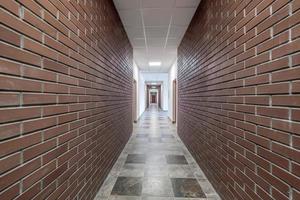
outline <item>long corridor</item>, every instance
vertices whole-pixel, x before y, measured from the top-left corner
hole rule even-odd
[[[173,200],[206,199],[215,200],[220,199],[211,185],[187,149],[177,135],[175,126],[169,120],[166,112],[159,111],[157,107],[152,105],[145,112],[139,121],[134,127],[133,134],[97,195],[95,200]]]

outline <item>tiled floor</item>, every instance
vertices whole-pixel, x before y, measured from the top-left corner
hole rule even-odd
[[[160,112],[154,105],[150,109],[145,112],[138,123],[134,125],[134,131],[132,136],[94,200],[192,200],[218,200],[220,199],[213,188],[184,145],[176,134],[176,128],[169,120],[166,112]]]

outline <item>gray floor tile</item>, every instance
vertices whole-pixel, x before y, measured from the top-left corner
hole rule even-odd
[[[145,167],[145,172],[144,176],[147,177],[168,177],[169,175],[169,173],[167,165],[150,164]]]
[[[196,170],[198,171],[193,171],[194,176],[199,180],[206,180],[206,177],[202,171],[200,171]]]
[[[111,195],[108,200],[141,200],[141,197],[133,196],[123,196],[115,195]]]
[[[145,166],[142,164],[125,164],[122,168],[119,174],[119,176],[126,177],[143,177],[144,175],[144,170]]]
[[[97,196],[100,197],[109,197],[109,195],[110,195],[114,185],[117,179],[117,177],[111,176],[109,175],[104,182],[99,191]]]
[[[143,183],[143,188],[142,192],[143,196],[150,196],[167,197],[172,197],[173,195],[173,193],[170,179],[165,177],[145,177]]]
[[[96,200],[108,200],[108,197],[102,197],[98,195],[93,199]]]
[[[152,163],[161,164],[166,164],[166,162],[165,155],[156,153],[156,152],[152,153],[148,153],[147,156],[146,160],[146,164],[154,164]]]
[[[159,137],[150,137],[149,140],[150,143],[161,143],[162,141],[163,140]]]
[[[188,164],[187,160],[186,159],[183,155],[166,155],[166,159],[168,164]]]
[[[162,138],[161,141],[163,143],[175,143],[178,141],[174,138]]]
[[[112,190],[111,195],[118,195],[135,196],[140,196],[142,191],[142,178],[130,177],[118,177],[118,178]]]
[[[148,138],[149,136],[149,134],[136,134],[136,138]]]
[[[137,163],[144,164],[146,160],[146,155],[144,154],[128,154],[127,158],[125,163]]]
[[[172,185],[175,197],[179,197],[198,198],[206,198],[206,197],[199,184],[196,179],[188,178],[171,178]]]
[[[172,178],[194,178],[194,174],[191,169],[188,165],[170,165],[168,166],[169,176]]]
[[[207,180],[198,180],[199,183],[204,193],[208,196],[214,196],[216,193],[210,182]]]
[[[140,199],[143,200],[174,200],[173,197],[154,197],[144,196]]]
[[[145,144],[149,142],[149,139],[147,138],[133,138],[130,142],[130,143],[134,143]]]
[[[174,135],[169,133],[170,134],[166,133],[163,133],[162,136],[162,138],[175,138]]]

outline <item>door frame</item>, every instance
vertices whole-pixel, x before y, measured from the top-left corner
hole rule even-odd
[[[162,109],[161,102],[162,104],[161,100],[162,98],[161,91],[161,85],[159,85],[158,88],[158,108],[161,109]]]
[[[150,104],[158,104],[158,97],[157,92],[150,92]],[[155,102],[153,102],[154,99]]]
[[[149,108],[149,88],[147,84],[146,87],[146,109]]]
[[[137,84],[136,80],[133,80],[133,95],[132,110],[132,119],[134,123],[137,123]]]
[[[172,114],[172,123],[176,123],[177,119],[177,83],[176,79],[174,79],[172,84],[173,94],[172,99],[173,103]]]

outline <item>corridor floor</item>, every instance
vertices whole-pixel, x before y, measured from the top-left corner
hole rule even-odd
[[[143,115],[137,124],[134,125],[134,131],[129,141],[114,166],[106,180],[94,200],[188,200],[192,199],[197,200],[215,200],[220,199],[213,188],[184,145],[176,134],[176,127],[169,120],[166,112],[158,111],[157,107],[151,106]]]

